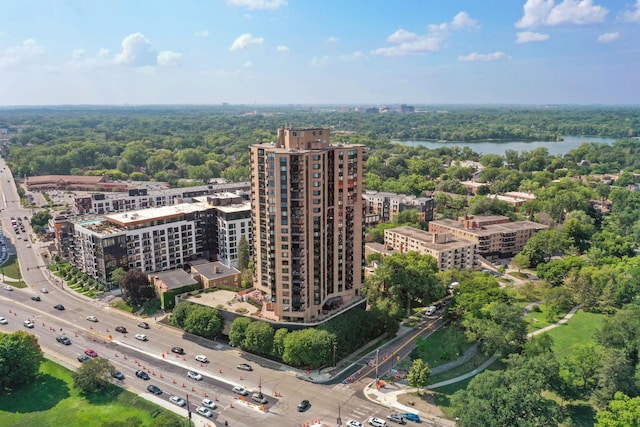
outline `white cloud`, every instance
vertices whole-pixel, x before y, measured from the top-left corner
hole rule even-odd
[[[608,13],[608,9],[598,5],[594,4],[593,0],[563,0],[556,5],[555,0],[527,0],[523,7],[524,9],[524,16],[514,25],[518,28],[531,28],[541,26],[554,26],[564,24],[572,24],[581,25],[602,22]]]
[[[622,16],[623,16],[623,20],[630,22],[640,23],[640,0],[636,0],[636,4],[630,9],[625,11]]]
[[[373,54],[387,56],[401,56],[413,54],[425,54],[439,51],[445,39],[450,36],[452,30],[471,29],[479,28],[476,20],[469,17],[466,12],[460,12],[450,21],[452,22],[428,25],[427,34],[421,35],[402,29],[397,30],[387,38],[387,42],[394,44],[394,46],[379,48],[372,51]]]
[[[208,37],[209,35],[209,34],[208,30],[204,30],[202,31],[198,31],[194,33],[194,36],[201,37]]]
[[[550,36],[548,34],[544,34],[530,31],[523,32],[518,32],[516,35],[516,43],[521,44],[533,42],[539,42],[548,40]]]
[[[602,43],[607,43],[612,42],[620,38],[620,34],[618,32],[615,32],[611,33],[604,33],[599,36],[597,40]]]
[[[350,54],[342,55],[339,56],[339,59],[346,62],[352,61],[356,61],[361,60],[364,56],[363,52],[359,51],[357,51]]]
[[[157,55],[153,49],[150,41],[140,32],[131,34],[123,39],[122,44],[122,51],[116,55],[114,62],[119,65],[144,66],[155,65]]]
[[[492,53],[483,54],[475,52],[465,56],[459,56],[458,59],[459,61],[472,62],[478,61],[485,62],[500,60],[507,58],[504,52],[497,51]]]
[[[86,51],[82,49],[77,49],[73,51],[71,59],[66,64],[73,67],[90,67],[97,66],[112,65],[114,61],[110,51],[104,48],[98,51],[95,55],[88,55]]]
[[[177,52],[171,51],[161,51],[157,56],[157,64],[160,66],[170,67],[174,67],[180,65],[180,61],[182,57],[182,54]]]
[[[318,57],[313,57],[311,61],[311,65],[317,67],[328,65],[330,57],[325,55],[326,56]]]
[[[26,39],[19,45],[7,48],[3,53],[0,53],[0,70],[21,69],[32,66],[37,66],[42,60],[45,55],[45,49],[37,43],[37,41],[33,39]]]
[[[331,36],[326,39],[326,42],[331,43],[337,43],[339,40],[339,38],[335,36]]]
[[[233,43],[229,50],[234,51],[241,50],[251,45],[257,44],[261,44],[264,42],[264,38],[260,37],[255,38],[250,34],[243,34],[237,38]]]
[[[277,9],[288,4],[285,0],[227,0],[227,3],[232,6],[244,8],[251,10],[272,10]]]
[[[289,47],[284,45],[280,45],[276,47],[276,51],[279,53],[285,54],[283,53],[288,53],[290,49],[289,48]]]

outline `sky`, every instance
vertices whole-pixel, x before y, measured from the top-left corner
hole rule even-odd
[[[0,105],[165,104],[355,104],[359,105],[426,104],[640,104],[640,0],[65,0],[0,0]]]

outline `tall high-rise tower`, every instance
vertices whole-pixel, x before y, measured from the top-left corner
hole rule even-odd
[[[281,321],[308,322],[321,318],[335,309],[361,299],[360,290],[363,283],[363,208],[362,187],[364,146],[346,144],[331,145],[328,127],[307,129],[279,128],[277,142],[251,145],[251,181],[252,215],[254,231],[254,287],[264,293],[263,317]]]

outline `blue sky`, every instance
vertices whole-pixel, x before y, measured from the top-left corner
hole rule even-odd
[[[640,99],[640,0],[171,0],[0,0],[0,105],[105,104],[351,104],[438,103],[541,104],[638,104]]]

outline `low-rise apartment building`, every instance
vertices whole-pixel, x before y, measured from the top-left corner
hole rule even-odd
[[[431,197],[419,197],[408,195],[374,191],[365,191],[363,196],[365,208],[365,217],[370,218],[377,218],[382,222],[389,222],[393,220],[396,215],[405,210],[414,209],[418,212],[419,217],[421,221],[426,222],[433,220],[435,207],[435,200]],[[372,219],[366,223],[373,223]]]

